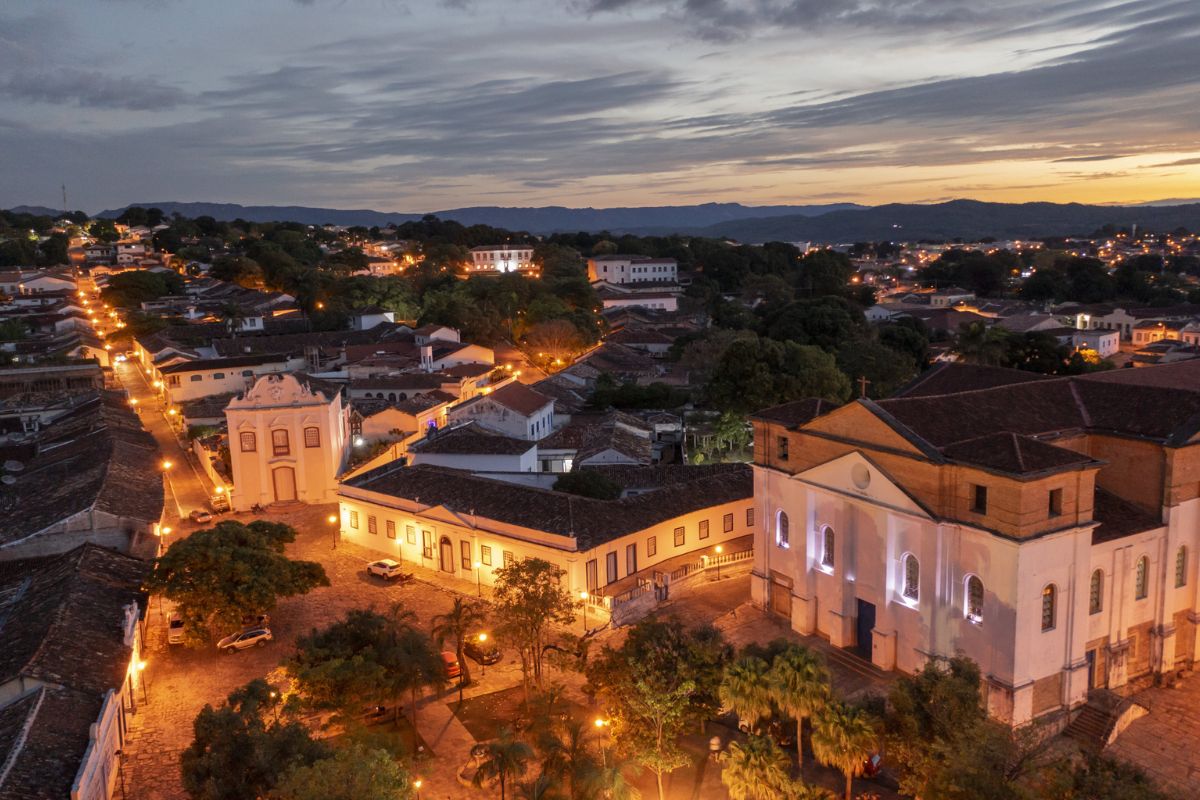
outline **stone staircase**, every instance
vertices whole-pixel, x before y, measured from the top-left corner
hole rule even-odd
[[[1108,743],[1108,739],[1116,724],[1117,716],[1115,709],[1103,708],[1099,705],[1088,702],[1064,731],[1064,735],[1074,740],[1082,747],[1097,753],[1103,750]]]

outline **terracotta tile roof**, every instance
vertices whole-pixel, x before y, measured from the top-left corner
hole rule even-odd
[[[537,446],[534,442],[509,437],[486,430],[472,421],[445,429],[423,439],[409,447],[411,453],[467,455],[473,454],[488,455],[522,455]]]
[[[803,399],[782,404],[764,409],[752,414],[751,418],[767,422],[781,424],[791,427],[802,425],[823,414],[827,413],[837,408],[839,405],[823,399]]]
[[[488,518],[498,522],[576,538],[578,550],[586,550],[616,538],[701,509],[753,497],[752,472],[747,464],[713,465],[722,469],[689,472],[693,467],[679,466],[672,469],[686,471],[646,492],[608,502],[476,476],[468,472],[427,465],[408,467],[385,467],[348,480],[345,485],[417,502],[423,507],[442,506],[458,514]]]
[[[944,448],[941,453],[948,459],[1014,474],[1027,475],[1087,464],[1100,465],[1089,457],[1063,448],[1044,443],[1030,437],[1001,432],[959,442]]]
[[[946,394],[1049,379],[1046,375],[1016,369],[946,362],[936,365],[925,371],[894,393],[892,397],[910,397]]]
[[[1161,519],[1112,493],[1097,487],[1095,491],[1093,513],[1093,517],[1099,524],[1092,532],[1092,543],[1096,544],[1113,540],[1164,526]]]
[[[437,389],[447,382],[447,376],[440,373],[434,373],[414,372],[380,376],[376,377],[352,379],[348,385],[351,390],[408,390]]]
[[[530,416],[554,401],[550,398],[523,384],[515,381],[501,387],[486,395],[477,396],[472,401],[485,397],[514,411],[525,416]]]

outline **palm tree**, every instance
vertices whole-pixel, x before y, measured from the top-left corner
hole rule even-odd
[[[586,732],[590,726],[585,727],[580,721],[569,718],[556,724],[544,725],[536,743],[542,755],[542,775],[564,785],[567,790],[566,796],[571,800],[578,800],[582,797],[581,790],[588,776],[597,766],[595,755],[587,749]]]
[[[733,742],[720,757],[723,768],[721,778],[732,800],[774,800],[781,796],[790,782],[790,760],[769,737],[751,734],[744,743]]]
[[[1003,362],[1007,347],[1005,330],[998,328],[989,328],[978,322],[970,322],[962,325],[954,343],[954,350],[966,363],[994,366]]]
[[[556,786],[555,782],[544,774],[534,780],[520,784],[517,789],[517,797],[521,800],[560,800],[563,796]]]
[[[449,639],[455,642],[456,654],[462,673],[462,678],[459,685],[460,704],[462,700],[462,688],[470,683],[471,679],[464,648],[465,639],[478,629],[485,617],[482,606],[478,603],[466,600],[461,597],[455,597],[452,607],[447,613],[435,616],[432,621],[432,633],[440,646],[444,645],[445,641]]]
[[[600,798],[604,800],[641,800],[642,796],[640,792],[625,776],[625,771],[633,765],[614,763],[610,759],[610,764],[591,770],[587,775],[582,786],[584,792],[580,797],[589,800]]]
[[[508,778],[524,771],[526,764],[534,753],[529,745],[515,738],[510,728],[502,728],[498,739],[491,741],[485,746],[484,757],[472,779],[473,786],[480,787],[487,781],[498,780],[501,790],[501,800],[505,800]]]
[[[761,718],[769,716],[772,711],[770,683],[767,664],[763,659],[753,656],[748,656],[735,661],[726,668],[724,678],[720,686],[719,692],[722,703],[738,715],[739,721],[746,720],[749,727],[753,728]]]
[[[817,656],[805,647],[794,644],[775,657],[769,675],[772,699],[780,709],[796,718],[796,737],[799,768],[803,769],[803,728],[805,719],[815,716],[825,709],[831,699],[831,690],[829,674]]]
[[[863,710],[840,703],[832,703],[817,717],[812,733],[811,742],[814,754],[821,763],[839,769],[845,776],[845,800],[851,800],[853,778],[863,772],[865,762],[877,746],[878,736],[872,721]]]

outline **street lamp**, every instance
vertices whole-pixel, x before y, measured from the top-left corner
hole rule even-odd
[[[327,517],[327,521],[331,526],[337,526],[339,519],[337,515],[331,514]],[[334,527],[333,534],[333,549],[336,549],[338,539],[339,527]]]
[[[482,597],[481,588],[481,571],[482,563],[479,561],[475,561],[473,565],[477,575],[477,593],[479,597]]]
[[[717,579],[719,582],[720,578],[721,563],[719,559],[720,556],[723,551],[723,546],[718,544],[715,548],[715,551],[718,557],[717,564]]]
[[[580,598],[583,604],[583,609],[582,613],[583,617],[583,630],[585,636],[588,630],[587,627],[587,601],[589,597],[589,593],[585,590],[580,592]]]
[[[597,736],[598,746],[602,759],[602,765],[607,769],[606,756],[606,749],[604,745],[604,738],[607,734],[607,729],[611,724],[611,720],[597,717],[594,721],[594,724],[597,729]]]
[[[416,800],[420,800],[420,790],[423,784],[423,780],[419,778],[414,780],[413,784],[416,791]]]
[[[162,463],[162,467],[165,472],[169,472],[173,467],[173,463],[169,460],[164,460]]]
[[[481,655],[486,655],[485,645],[489,635],[485,632],[478,633],[478,640],[481,650]],[[480,677],[486,677],[486,658],[482,658],[480,662],[482,672]]]

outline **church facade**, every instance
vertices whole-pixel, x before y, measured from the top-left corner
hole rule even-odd
[[[232,508],[237,511],[248,510],[253,506],[295,502],[330,503],[337,501],[338,477],[346,465],[349,456],[348,415],[337,390],[315,390],[309,383],[290,374],[261,376],[251,388],[231,400],[225,410],[234,487],[231,492]]]
[[[755,502],[766,523],[757,532],[752,590],[755,603],[788,620],[795,631],[823,636],[886,670],[916,671],[931,657],[965,654],[980,664],[990,714],[1015,725],[1082,705],[1092,690],[1120,688],[1190,669],[1197,657],[1196,623],[1200,618],[1195,559],[1200,524],[1200,365],[1183,364],[1082,377],[1046,379],[1012,371],[952,365],[936,368],[889,400],[861,400],[836,408],[817,400],[785,404],[755,414]]]

